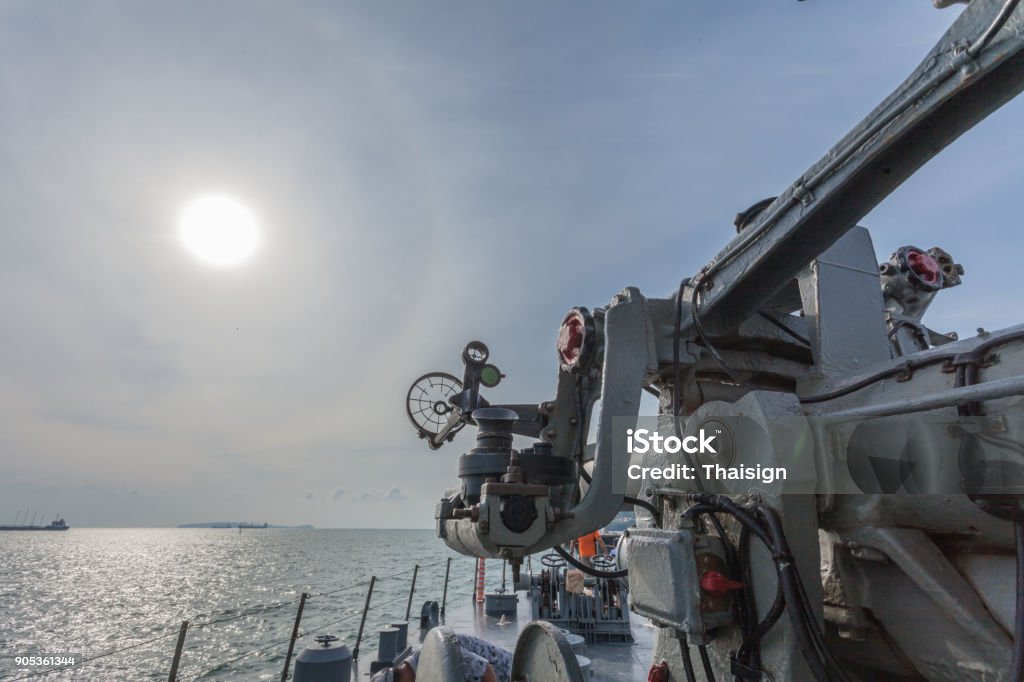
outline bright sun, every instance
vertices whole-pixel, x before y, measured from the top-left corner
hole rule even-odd
[[[182,212],[179,224],[179,234],[185,246],[197,257],[208,264],[223,267],[237,266],[253,253],[260,241],[255,218],[251,211],[239,202],[227,196],[205,196],[192,201]]]

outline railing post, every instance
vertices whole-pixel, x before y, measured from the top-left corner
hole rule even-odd
[[[376,580],[376,576],[371,576],[369,587],[365,602],[363,611],[353,652],[353,660],[358,660],[359,650],[360,645],[363,634],[366,618],[372,595],[374,586]]]
[[[419,566],[417,563],[414,567],[414,571],[410,588],[405,619],[407,621],[409,620],[411,611],[411,606],[417,578]]]
[[[189,620],[184,620],[181,624],[173,657],[169,675],[168,682],[177,682],[177,674],[180,660],[187,631],[189,627]]]
[[[297,638],[301,619],[306,600],[309,594],[302,592],[292,632],[281,678],[281,682],[286,682],[287,678],[291,659],[294,649],[295,642]]]
[[[486,566],[485,559],[481,557],[477,562],[477,568],[474,601],[478,603],[484,602]]]
[[[450,569],[452,560],[449,556],[447,562],[443,590],[443,596],[440,611],[440,615],[443,620],[445,617],[446,603],[449,580]]]

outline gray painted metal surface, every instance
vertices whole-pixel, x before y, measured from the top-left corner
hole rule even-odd
[[[555,627],[543,621],[534,621],[526,626],[518,639],[513,659],[512,672],[512,680],[528,680],[532,682],[584,682],[584,675],[577,656],[563,634]]]
[[[766,436],[754,444],[738,431],[734,462],[786,467],[812,487],[792,495],[785,484],[728,480],[643,486],[640,497],[655,509],[640,514],[648,528],[626,554],[635,579],[637,609],[662,623],[651,662],[668,661],[672,679],[684,679],[678,639],[683,631],[706,643],[718,679],[728,678],[741,631],[731,622],[708,622],[700,573],[691,566],[697,541],[671,544],[681,531],[718,536],[683,515],[698,488],[727,495],[735,504],[777,512],[806,596],[808,618],[823,628],[824,648],[858,679],[1006,680],[1011,636],[1005,585],[1013,581],[1011,524],[992,515],[973,481],[978,463],[1011,467],[1024,449],[1024,326],[962,340],[929,331],[921,319],[937,292],[877,263],[868,234],[855,223],[931,157],[1024,88],[1024,4],[974,0],[905,82],[758,216],[698,274],[669,298],[648,297],[631,287],[591,314],[593,329],[563,327],[559,345],[578,343],[578,361],[561,354],[554,397],[522,412],[514,432],[537,438],[545,455],[587,465],[593,477],[576,502],[556,485],[537,484],[537,471],[510,463],[500,482],[486,483],[479,503],[451,492],[438,507],[438,535],[461,553],[512,560],[561,544],[609,523],[624,499],[627,466],[626,427],[636,423],[643,389],[659,395],[658,430],[691,433],[711,420],[746,419]],[[760,640],[760,669],[776,681],[813,679],[792,624],[784,617]],[[746,585],[760,619],[776,597],[780,558],[753,541]],[[536,679],[562,679],[570,667],[560,645],[539,627],[524,635],[541,654],[528,660]],[[857,465],[895,441],[901,451],[893,462],[899,475],[890,491],[875,468],[877,489],[860,485]],[[537,518],[514,529],[505,510],[519,496],[536,504]],[[961,272],[942,249],[928,251],[944,269],[940,288],[958,285]],[[940,418],[949,428],[914,438],[915,422]],[[679,453],[643,458],[644,465],[684,465],[688,459]],[[864,418],[901,416],[903,421],[864,423]],[[730,544],[738,540],[738,526],[725,525]],[[994,20],[1004,9],[1013,10],[1004,25]],[[597,418],[596,443],[585,443]]]
[[[341,641],[322,638],[323,640],[309,644],[299,654],[296,660],[292,679],[296,682],[350,682],[352,674],[352,653],[346,644]]]
[[[464,682],[465,678],[463,671],[461,652],[455,632],[450,626],[438,626],[429,631],[424,638],[420,652],[419,663],[417,669],[417,679],[421,682]]]

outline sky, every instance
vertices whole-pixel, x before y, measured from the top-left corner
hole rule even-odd
[[[734,213],[783,190],[907,76],[954,19],[959,7],[936,11],[927,0],[703,2],[276,2],[266,1],[66,3],[6,0],[0,14],[0,523],[26,509],[64,516],[72,526],[165,526],[201,521],[246,520],[325,527],[431,527],[435,502],[456,482],[456,458],[473,444],[470,430],[436,453],[418,441],[404,414],[406,388],[425,371],[461,371],[460,350],[469,339],[482,339],[508,378],[487,395],[492,402],[537,402],[552,396],[556,370],[554,343],[562,316],[573,305],[599,306],[628,284],[664,297],[730,240]],[[925,321],[934,328],[967,334],[1019,323],[1019,188],[1024,186],[1024,138],[1018,134],[1024,103],[1015,100],[959,140],[865,218],[881,261],[900,245],[944,246],[967,269],[963,287],[941,293]],[[177,222],[188,201],[213,192],[233,196],[255,214],[262,240],[254,256],[237,268],[211,268],[182,248]]]

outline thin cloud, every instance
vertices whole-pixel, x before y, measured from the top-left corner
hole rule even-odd
[[[358,501],[369,500],[396,501],[408,500],[407,496],[398,486],[394,486],[386,490],[372,489],[363,491],[356,495],[354,499]]]

